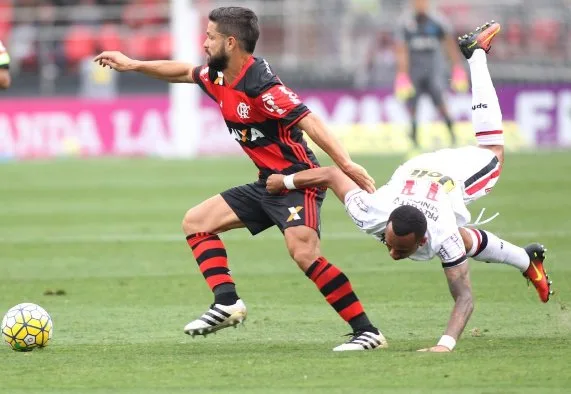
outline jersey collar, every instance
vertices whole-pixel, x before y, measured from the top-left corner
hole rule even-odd
[[[235,87],[241,80],[244,76],[246,72],[252,65],[255,61],[254,57],[252,54],[248,59],[247,61],[242,68],[240,72],[233,82],[227,86],[231,89],[235,88]]]

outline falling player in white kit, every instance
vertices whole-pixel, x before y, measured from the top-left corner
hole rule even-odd
[[[493,263],[507,264],[519,269],[523,276],[533,283],[542,302],[547,302],[551,294],[550,283],[543,267],[545,248],[538,243],[522,248],[508,242],[487,231],[466,227],[472,218],[466,205],[490,192],[499,178],[504,160],[504,141],[502,127],[502,116],[497,96],[487,66],[487,55],[492,39],[500,30],[500,25],[492,21],[459,38],[459,47],[469,63],[472,84],[473,122],[478,145],[454,149],[445,149],[415,157],[399,167],[388,182],[372,194],[358,188],[356,184],[335,167],[305,170],[292,175],[272,175],[267,182],[267,190],[274,193],[287,189],[321,186],[330,188],[344,204],[348,214],[359,228],[384,243],[393,259],[429,260],[436,256],[440,258],[455,304],[444,334],[436,345],[422,351],[447,352],[454,348],[473,310],[473,303],[467,258]],[[359,351],[359,343],[349,344]]]

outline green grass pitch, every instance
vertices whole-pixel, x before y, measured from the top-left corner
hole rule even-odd
[[[549,248],[546,266],[557,293],[545,306],[514,268],[470,261],[476,308],[465,333],[453,354],[420,354],[414,350],[435,344],[443,331],[453,304],[439,262],[391,261],[384,247],[356,229],[331,192],[322,210],[323,254],[347,274],[370,316],[388,338],[391,347],[380,351],[337,354],[330,349],[344,341],[347,327],[290,259],[278,229],[271,229],[253,239],[246,230],[236,230],[223,236],[238,289],[250,312],[244,328],[223,330],[206,338],[191,338],[182,333],[183,325],[203,312],[213,300],[179,228],[185,209],[226,188],[253,180],[256,172],[247,158],[183,161],[105,159],[101,160],[12,163],[0,165],[0,314],[19,302],[36,302],[49,311],[55,324],[54,338],[46,349],[21,354],[0,346],[0,392],[84,393],[191,393],[366,393],[370,392],[521,393],[551,393],[571,391],[571,312],[569,308],[571,285],[571,152],[548,152],[528,154],[508,154],[505,169],[493,193],[470,207],[474,215],[484,206],[490,214],[499,211],[501,216],[484,227],[521,246],[539,240]],[[401,157],[359,158],[381,185],[401,161]],[[47,291],[65,290],[65,295],[43,295]]]

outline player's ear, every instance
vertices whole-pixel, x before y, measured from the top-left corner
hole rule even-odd
[[[226,49],[229,50],[233,50],[237,48],[238,46],[238,42],[235,37],[231,36],[228,36],[226,40]]]
[[[425,245],[427,241],[427,237],[426,236],[422,238],[419,242],[419,246],[421,246]]]

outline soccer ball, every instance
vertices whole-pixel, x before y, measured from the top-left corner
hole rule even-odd
[[[11,308],[5,315],[1,324],[2,336],[5,342],[15,351],[30,351],[38,347],[43,347],[47,345],[53,334],[53,325],[50,315],[41,307],[32,303],[22,303]]]

